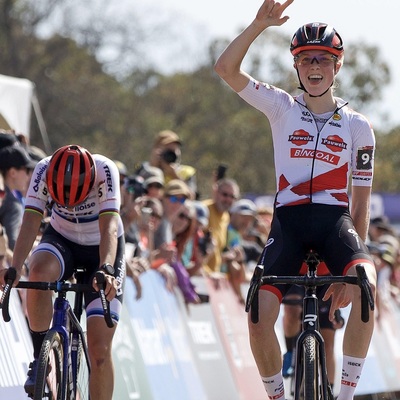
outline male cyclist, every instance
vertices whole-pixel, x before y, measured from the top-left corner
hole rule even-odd
[[[110,302],[113,321],[118,323],[122,302],[123,285],[125,273],[123,225],[119,215],[120,201],[119,172],[114,162],[101,155],[91,155],[88,150],[76,145],[67,145],[59,149],[51,156],[40,161],[34,170],[27,194],[22,226],[16,242],[12,264],[18,273],[16,285],[19,279],[24,262],[28,259],[29,273],[29,281],[54,281],[72,278],[74,267],[85,267],[86,282],[93,282],[94,291],[85,295],[88,346],[91,365],[90,386],[90,398],[98,400],[112,400],[114,380],[111,346],[116,327],[109,329],[104,320],[96,282],[93,276],[97,270],[104,271],[106,278],[105,296]],[[30,365],[24,390],[32,397],[36,378],[37,361],[44,336],[49,328],[52,316],[52,293],[47,291],[38,291],[32,290],[27,292],[27,312],[34,350],[34,360]],[[52,203],[51,220],[38,245],[29,255],[37,235],[46,207]],[[0,274],[0,282],[4,285],[4,269]]]
[[[281,3],[271,0],[265,0],[252,23],[232,41],[217,60],[215,70],[243,99],[266,115],[270,123],[274,145],[277,190],[274,215],[270,234],[260,262],[264,265],[264,273],[270,275],[294,275],[298,273],[307,250],[313,249],[323,258],[333,275],[355,275],[355,264],[363,264],[374,290],[376,282],[375,266],[364,242],[367,236],[375,141],[373,131],[365,117],[352,110],[344,100],[333,96],[334,80],[342,65],[344,51],[341,37],[330,25],[313,23],[302,26],[294,35],[290,47],[303,94],[295,97],[271,85],[257,81],[241,70],[242,61],[254,40],[268,27],[283,25],[289,17],[281,15],[294,0]],[[251,348],[269,398],[285,399],[282,375],[282,357],[274,326],[280,307],[280,301],[288,289],[284,286],[264,286],[260,289],[260,323],[249,322]],[[334,319],[334,310],[352,303],[352,307],[344,337],[342,379],[338,400],[349,400],[353,398],[373,331],[374,315],[366,325],[361,321],[360,288],[350,285],[331,285],[324,299],[332,297],[330,320]],[[350,181],[352,193],[351,210],[347,192]]]

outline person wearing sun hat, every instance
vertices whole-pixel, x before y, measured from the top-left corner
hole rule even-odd
[[[181,179],[173,179],[165,185],[162,199],[163,209],[164,211],[161,223],[155,234],[154,242],[155,248],[170,248],[170,245],[173,241],[172,222],[178,215],[182,208],[186,200],[191,198],[191,192],[188,186]]]
[[[0,151],[0,172],[3,177],[5,185],[5,197],[0,209],[0,222],[3,226],[7,235],[9,243],[9,247],[12,251],[14,247],[21,223],[24,209],[24,197],[30,181],[32,171],[37,163],[37,161],[33,160],[22,146],[16,144],[4,147]]]
[[[154,140],[150,156],[149,165],[151,166],[160,168],[163,171],[166,184],[173,179],[181,179],[191,188],[193,195],[197,192],[196,169],[189,165],[182,164],[182,141],[178,134],[171,130],[161,130],[156,136]]]

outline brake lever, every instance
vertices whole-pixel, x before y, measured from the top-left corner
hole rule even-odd
[[[375,307],[371,286],[367,276],[364,268],[362,265],[358,264],[356,267],[358,278],[358,284],[361,290],[361,318],[364,323],[369,322],[369,310],[374,311]]]
[[[263,273],[263,268],[261,265],[257,265],[255,268],[248,292],[245,307],[245,311],[248,312],[251,310],[251,321],[254,323],[258,323],[259,319],[259,308],[258,295],[259,289],[261,285],[261,281]]]
[[[11,319],[9,312],[9,300],[11,292],[12,287],[17,275],[16,269],[12,267],[10,267],[7,271],[5,275],[5,280],[6,282],[0,302],[0,307],[2,310],[3,320],[8,323]]]
[[[99,287],[99,291],[100,299],[102,306],[104,314],[104,316],[107,326],[110,328],[114,327],[114,323],[111,316],[110,305],[110,303],[106,298],[105,292],[106,280],[105,274],[99,271],[97,271],[95,275],[98,287]]]

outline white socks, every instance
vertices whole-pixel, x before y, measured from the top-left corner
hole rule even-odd
[[[342,374],[340,392],[337,400],[349,400],[353,399],[354,393],[359,379],[361,374],[365,359],[352,357],[344,355],[343,360]]]
[[[261,377],[265,389],[268,395],[269,399],[274,400],[281,399],[279,400],[284,400],[284,387],[282,374],[280,371],[279,373],[271,377]]]

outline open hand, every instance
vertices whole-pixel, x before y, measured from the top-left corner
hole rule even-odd
[[[286,0],[283,4],[274,0],[265,0],[264,2],[258,11],[256,18],[257,20],[268,23],[268,26],[279,26],[285,23],[289,18],[289,16],[282,16],[282,14],[290,4],[292,4],[294,0]]]

